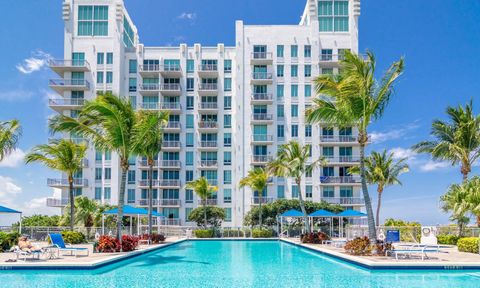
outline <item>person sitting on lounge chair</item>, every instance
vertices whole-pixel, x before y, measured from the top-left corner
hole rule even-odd
[[[20,238],[19,236],[18,245],[19,249],[25,252],[30,252],[28,253],[34,252],[38,252],[42,250],[40,248],[33,245],[31,243],[28,239],[27,236],[21,236]]]

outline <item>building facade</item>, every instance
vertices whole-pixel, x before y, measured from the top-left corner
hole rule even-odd
[[[227,217],[224,226],[242,226],[244,215],[254,206],[259,204],[258,194],[247,188],[239,188],[238,182],[252,168],[265,165],[276,153],[279,146],[292,140],[311,145],[311,159],[326,158],[329,163],[304,177],[301,189],[305,200],[328,202],[359,210],[363,208],[359,177],[349,175],[348,168],[359,164],[359,153],[356,130],[351,127],[331,127],[324,125],[308,125],[305,121],[305,112],[315,96],[312,80],[320,74],[338,73],[338,63],[346,49],[358,54],[358,19],[360,12],[360,0],[308,0],[299,25],[246,25],[241,21],[236,21],[235,45],[231,47],[220,44],[214,47],[181,44],[177,47],[148,47],[141,44],[136,27],[129,16],[122,0],[65,0],[63,4],[64,36],[64,60],[52,60],[49,65],[59,78],[50,80],[49,86],[58,93],[58,98],[50,99],[49,106],[59,113],[75,117],[85,100],[94,99],[98,91],[107,91],[129,98],[136,109],[170,111],[170,119],[164,135],[163,149],[154,163],[154,208],[167,216],[169,225],[193,225],[187,220],[189,212],[201,203],[195,193],[184,188],[186,182],[203,176],[219,188],[215,196],[208,200],[209,204],[225,208]],[[84,195],[104,203],[116,205],[120,179],[119,159],[115,153],[97,150],[90,145],[83,169],[75,178],[75,195]],[[131,157],[125,202],[130,205],[147,207],[147,161],[140,157]],[[298,188],[291,179],[273,178],[263,196],[263,203],[268,203],[280,198],[298,198]],[[48,180],[48,185],[62,190],[61,199],[47,198],[47,206],[64,207],[68,202],[68,181],[64,178]],[[86,140],[76,135],[60,135],[81,142]]]

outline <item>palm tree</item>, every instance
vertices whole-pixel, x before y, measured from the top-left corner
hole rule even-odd
[[[249,171],[248,176],[240,180],[240,187],[242,188],[248,185],[252,190],[257,191],[259,199],[259,224],[262,228],[262,202],[263,192],[265,188],[266,188],[268,184],[268,180],[270,176],[268,172],[262,168],[256,168]]]
[[[0,162],[17,147],[18,141],[22,133],[20,124],[18,120],[14,119],[9,121],[0,122]]]
[[[463,216],[468,213],[470,213],[476,217],[477,226],[480,227],[480,176],[476,176],[460,184],[455,184],[451,185],[447,193],[441,198],[444,203],[449,210],[451,207],[454,213],[454,217]]]
[[[121,171],[121,178],[118,199],[117,230],[117,237],[121,242],[122,223],[125,198],[126,182],[127,174],[129,167],[129,156],[133,154],[133,147],[132,142],[136,117],[135,112],[132,107],[130,102],[124,97],[117,97],[109,93],[97,95],[95,100],[86,102],[80,111],[77,119],[72,118],[64,115],[58,115],[51,119],[49,126],[53,132],[67,132],[74,133],[89,139],[97,149],[113,151],[117,153],[119,159]]]
[[[431,133],[436,139],[431,141],[423,141],[413,146],[414,150],[420,153],[430,153],[433,159],[438,160],[450,161],[452,165],[460,164],[460,170],[463,177],[463,181],[467,180],[473,164],[480,156],[480,116],[473,113],[473,104],[471,100],[465,107],[460,106],[456,107],[448,107],[446,111],[450,121],[435,120],[432,124]]]
[[[288,143],[280,146],[275,160],[272,161],[267,164],[267,170],[274,175],[280,177],[292,177],[298,188],[298,195],[305,225],[307,232],[310,232],[310,228],[301,189],[301,183],[304,174],[312,172],[314,168],[321,164],[321,159],[311,162],[310,163],[311,146],[307,145],[303,146],[295,140],[293,140]]]
[[[455,209],[458,203],[462,203],[464,195],[462,194],[462,190],[458,184],[454,184],[449,187],[448,192],[440,197],[442,204],[441,209],[445,212],[453,212],[449,220],[456,222],[458,226],[459,230],[458,232],[458,236],[462,237],[464,233],[464,228],[470,221],[469,217],[465,216],[466,212],[459,209]]]
[[[168,113],[163,112],[145,111],[140,111],[137,115],[137,121],[134,127],[133,151],[137,154],[146,157],[149,169],[148,174],[149,187],[148,200],[148,229],[150,236],[152,233],[152,222],[153,200],[153,174],[154,158],[161,152],[163,137],[163,129],[168,122]]]
[[[379,81],[375,77],[376,62],[373,54],[368,51],[366,59],[347,51],[344,58],[340,63],[341,73],[337,75],[321,75],[314,80],[316,91],[319,97],[313,100],[313,106],[306,111],[308,123],[325,123],[343,126],[352,125],[358,129],[358,141],[360,148],[360,171],[364,201],[368,217],[369,237],[372,242],[376,240],[376,229],[371,202],[368,190],[365,172],[365,147],[369,139],[367,131],[370,125],[381,117],[394,91],[393,85],[404,70],[404,62],[403,58],[393,63]],[[323,95],[328,97],[320,97]]]
[[[26,163],[39,162],[51,169],[65,173],[67,175],[69,186],[70,214],[70,228],[73,232],[74,222],[74,174],[82,170],[83,164],[83,160],[86,154],[87,147],[83,144],[76,144],[70,140],[62,139],[53,142],[49,144],[35,146],[32,150],[32,152],[26,155],[25,159]]]
[[[98,205],[96,201],[90,199],[87,197],[84,196],[80,197],[75,197],[75,208],[76,210],[75,215],[75,219],[76,223],[81,223],[86,229],[87,235],[87,239],[91,239],[90,238],[91,227],[93,227],[96,214],[98,209]]]
[[[365,175],[368,183],[377,185],[378,200],[376,214],[376,221],[377,225],[380,225],[380,212],[382,196],[385,186],[401,184],[401,182],[398,178],[401,174],[406,172],[410,169],[406,162],[407,158],[402,158],[398,160],[395,160],[393,152],[388,154],[386,150],[380,153],[373,151],[370,156],[365,159],[365,164],[366,168]],[[349,172],[359,174],[359,168],[357,167],[352,167]]]
[[[209,184],[208,180],[204,177],[202,177],[198,179],[193,181],[186,184],[186,189],[191,189],[199,196],[202,201],[202,204],[204,212],[204,225],[206,229],[208,224],[207,221],[207,209],[206,205],[207,203],[207,199],[214,193],[218,190],[217,186],[213,186]]]

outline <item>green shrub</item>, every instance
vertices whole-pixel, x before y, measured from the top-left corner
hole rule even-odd
[[[480,239],[476,237],[466,237],[464,238],[460,238],[457,243],[458,249],[458,250],[462,252],[475,253],[479,253],[479,245]]]
[[[213,238],[214,232],[213,230],[195,230],[194,232],[196,237],[199,238]]]
[[[63,238],[65,243],[74,244],[76,244],[85,243],[86,241],[85,235],[82,233],[74,231],[62,231],[61,234]]]
[[[254,228],[256,229],[252,229],[252,238],[269,238],[273,236],[273,231],[269,229],[261,228]]]
[[[439,244],[453,245],[457,245],[457,241],[458,241],[460,237],[455,235],[444,234],[440,234],[436,236]]]
[[[17,232],[6,233],[4,232],[0,232],[0,252],[4,252],[9,250],[18,243],[18,239],[20,236],[21,235]]]

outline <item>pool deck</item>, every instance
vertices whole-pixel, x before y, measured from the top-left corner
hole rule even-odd
[[[94,269],[109,264],[123,260],[143,254],[184,241],[186,238],[169,237],[163,244],[141,245],[135,251],[129,252],[105,253],[93,253],[93,244],[74,245],[74,247],[84,247],[89,249],[89,256],[82,256],[87,253],[80,252],[78,257],[68,255],[67,251],[64,256],[61,251],[59,258],[46,260],[44,256],[40,256],[40,260],[32,259],[32,256],[27,256],[27,260],[25,262],[22,257],[15,262],[4,262],[9,259],[16,259],[16,254],[12,252],[0,253],[0,270],[27,269]],[[47,243],[42,243],[45,245],[39,245],[39,247],[47,246]]]
[[[480,269],[480,255],[471,253],[459,252],[455,246],[444,248],[440,248],[441,253],[427,253],[429,258],[422,261],[419,257],[404,258],[397,260],[393,257],[381,256],[355,256],[346,254],[343,248],[339,248],[328,245],[312,244],[301,244],[298,238],[282,238],[281,241],[309,249],[339,259],[373,270],[380,269],[434,269],[445,270]]]

